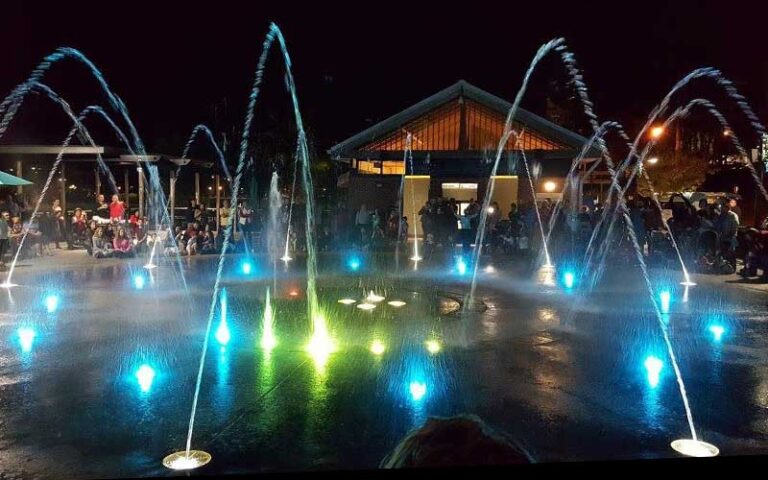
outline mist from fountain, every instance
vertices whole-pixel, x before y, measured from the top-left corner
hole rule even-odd
[[[279,243],[281,236],[279,221],[279,216],[282,210],[282,198],[278,186],[278,176],[276,170],[272,175],[270,183],[269,198],[269,212],[267,228],[265,232],[267,240],[267,251],[273,265],[273,289],[276,290],[277,274],[277,263],[280,252],[280,247]]]

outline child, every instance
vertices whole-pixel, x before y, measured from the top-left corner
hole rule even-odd
[[[409,231],[408,217],[404,216],[401,219],[399,228],[400,234],[400,239],[398,239],[402,242],[407,242]]]

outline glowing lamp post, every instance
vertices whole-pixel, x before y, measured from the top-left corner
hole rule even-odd
[[[663,126],[655,126],[650,129],[650,135],[651,139],[656,140],[658,139],[664,134],[665,130]]]

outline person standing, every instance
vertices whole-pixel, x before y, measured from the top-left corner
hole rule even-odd
[[[433,199],[428,200],[424,206],[419,210],[418,214],[420,217],[423,235],[425,240],[428,235],[432,233],[432,221]]]
[[[399,230],[399,238],[398,240],[400,243],[407,244],[409,232],[408,216],[403,216],[400,221]]]
[[[728,204],[731,212],[733,212],[737,217],[739,221],[739,223],[742,217],[742,211],[740,207],[738,206],[738,202],[736,198],[733,197],[728,200]]]
[[[6,271],[5,254],[9,247],[9,236],[10,224],[9,226],[10,215],[9,211],[3,210],[0,217],[0,271]]]
[[[738,231],[739,221],[738,216],[730,210],[730,207],[727,202],[720,207],[720,212],[715,221],[715,228],[719,235],[721,244],[724,250],[731,251],[736,247],[736,239]]]
[[[509,225],[510,225],[509,229],[513,251],[517,251],[519,247],[519,239],[521,235],[522,227],[522,218],[516,203],[510,203],[510,210],[508,214]]]
[[[366,230],[371,220],[370,215],[371,215],[367,208],[364,202],[360,207],[356,214],[355,219],[355,225],[357,233],[357,242],[362,244],[366,243]]]
[[[114,194],[112,197],[112,201],[109,207],[109,217],[112,222],[122,222],[124,219],[125,211],[125,207],[124,203],[120,200],[118,195]]]
[[[198,203],[195,207],[194,212],[194,219],[193,221],[201,225],[205,224],[204,223],[203,218],[204,220],[204,212],[205,208],[203,204]]]
[[[184,225],[188,225],[195,222],[195,210],[197,207],[197,203],[194,198],[189,200],[189,205],[187,205],[187,210],[184,214]]]
[[[65,239],[65,230],[66,229],[64,216],[62,207],[61,207],[59,199],[55,199],[52,204],[51,212],[54,222],[53,238],[56,249],[61,249],[59,243]]]
[[[469,236],[474,239],[478,238],[477,237],[477,233],[480,219],[481,211],[481,207],[474,199],[470,199],[469,204],[465,209],[465,215],[469,222],[470,227],[470,231]]]
[[[219,215],[220,229],[226,229],[230,222],[230,208],[229,201],[225,199],[219,211]],[[217,230],[216,234],[218,237],[219,233]]]
[[[110,212],[109,205],[106,203],[104,194],[98,194],[95,211],[95,216],[97,216],[101,219],[105,220],[109,218],[109,210]]]
[[[249,208],[247,201],[243,200],[238,210],[238,221],[241,228],[242,233],[244,241],[249,241],[252,228],[253,210]]]

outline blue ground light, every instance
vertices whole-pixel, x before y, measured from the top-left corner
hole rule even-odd
[[[17,330],[17,334],[19,339],[19,343],[21,347],[22,353],[27,353],[31,352],[33,343],[36,336],[36,332],[34,329],[26,327],[22,327]]]
[[[356,255],[353,255],[348,258],[346,263],[349,269],[353,271],[358,271],[360,268],[362,264],[360,257]]]
[[[417,381],[412,381],[409,385],[409,392],[413,401],[417,402],[421,401],[424,396],[426,395],[427,391],[427,387],[425,383]]]
[[[220,297],[220,322],[215,334],[216,339],[223,348],[229,343],[231,336],[227,323],[228,307],[228,298],[226,289],[222,289]]]
[[[566,271],[563,276],[563,281],[566,288],[569,289],[573,288],[575,280],[575,276],[573,272],[571,271]]]
[[[140,274],[135,274],[133,277],[133,282],[134,286],[137,290],[141,290],[145,287],[146,280],[144,276]]]
[[[720,342],[722,339],[722,337],[725,332],[725,328],[721,325],[717,324],[714,324],[709,326],[708,330],[712,333],[713,337],[713,338],[716,342]]]
[[[223,348],[225,346],[230,342],[231,336],[226,320],[222,319],[216,331],[215,335],[216,339]]]
[[[647,375],[647,379],[648,383],[651,388],[656,388],[659,382],[660,378],[660,374],[663,368],[663,362],[658,358],[652,355],[645,358],[644,365]]]
[[[151,389],[156,373],[154,369],[150,365],[146,364],[142,364],[137,370],[135,375],[140,388],[143,393],[147,393]]]
[[[661,312],[664,313],[668,313],[669,311],[671,300],[671,294],[669,290],[664,290],[660,292],[659,296]]]
[[[456,265],[455,265],[458,275],[463,276],[466,274],[467,270],[467,264],[463,256],[458,256],[456,259]]]
[[[60,300],[59,296],[55,294],[50,294],[45,297],[45,306],[48,313],[54,313],[58,308]]]
[[[249,275],[252,273],[253,267],[253,263],[249,260],[243,260],[240,267],[241,271],[244,275]]]

